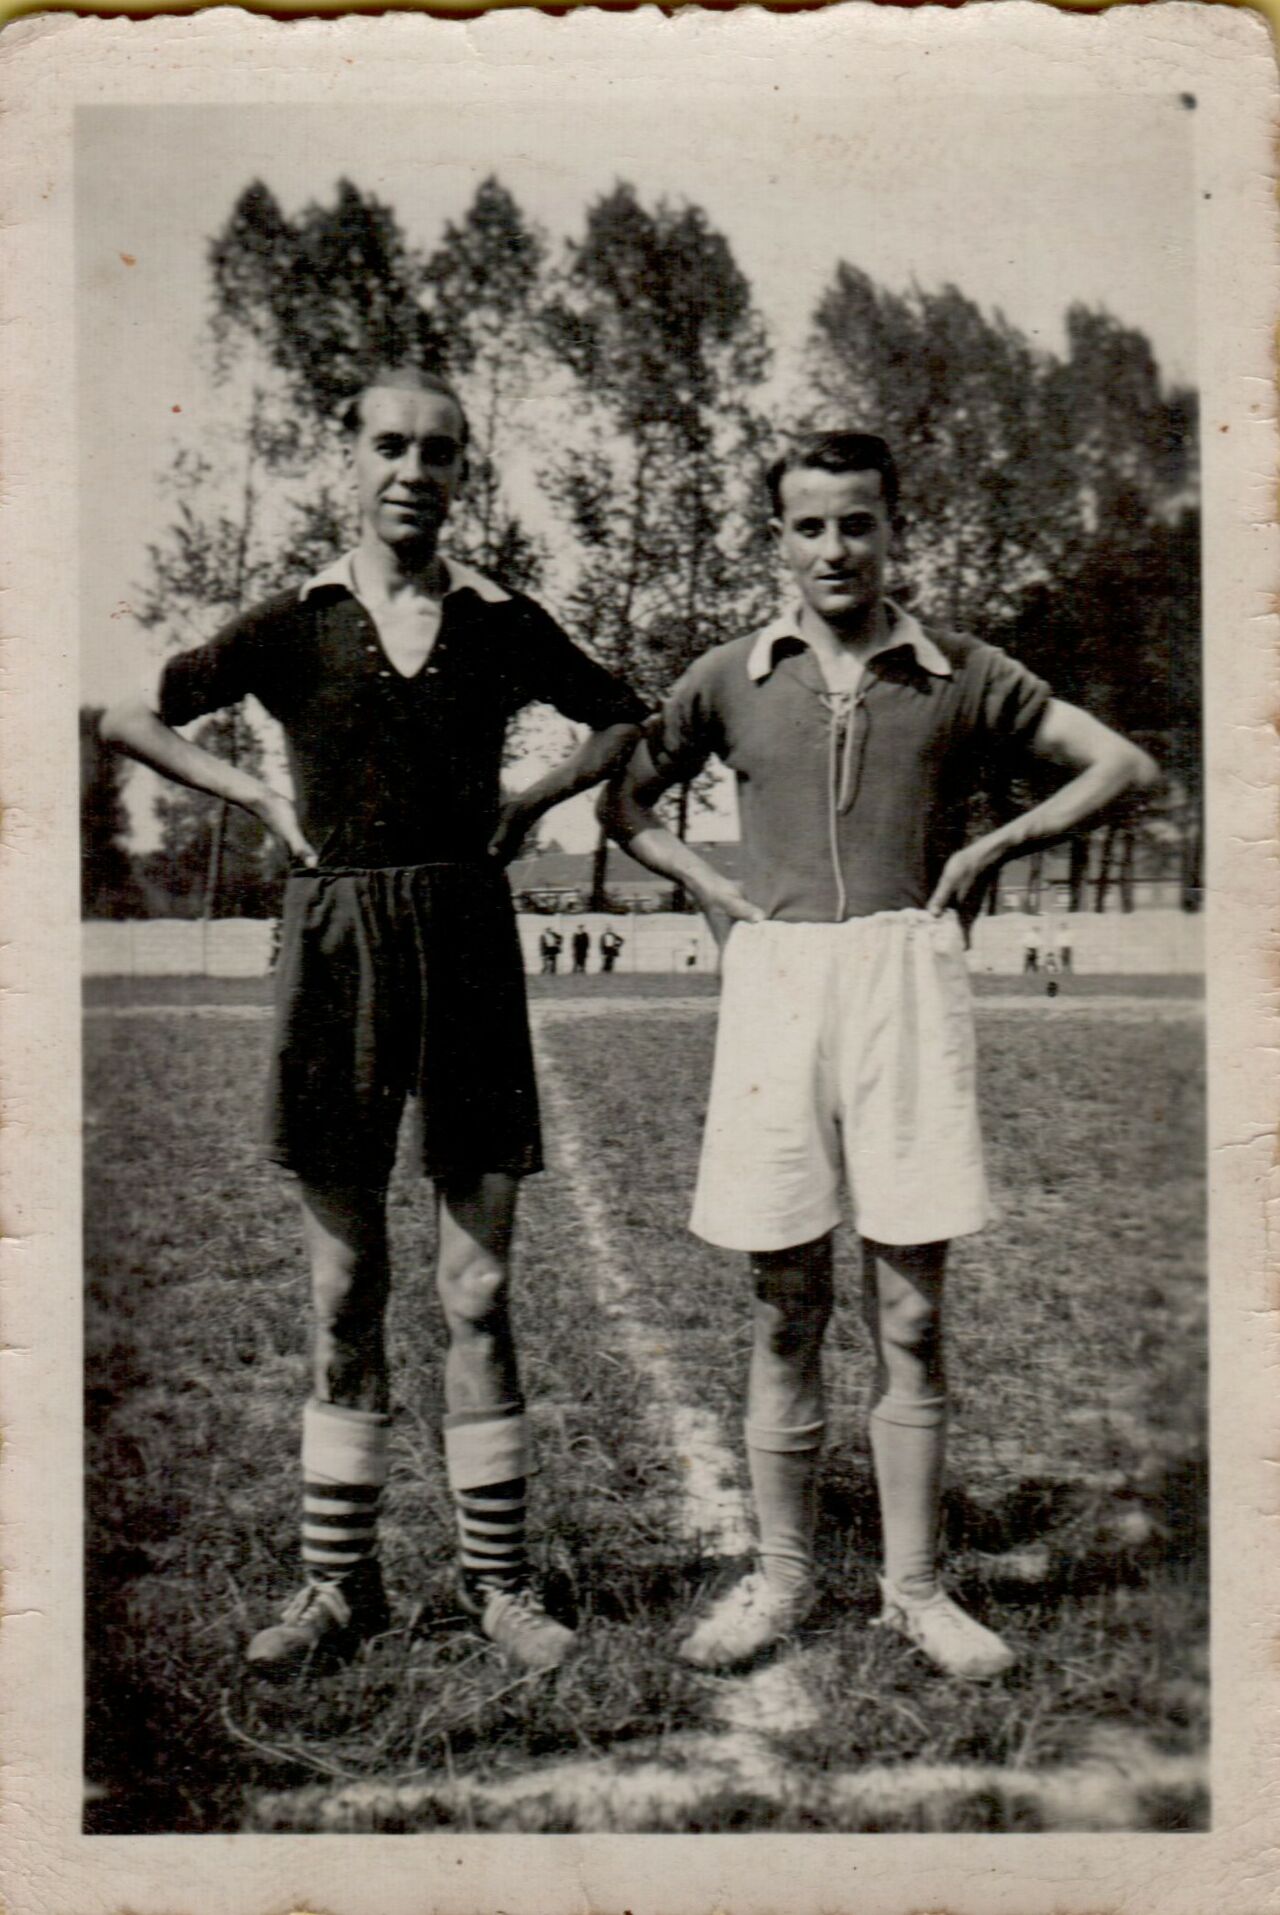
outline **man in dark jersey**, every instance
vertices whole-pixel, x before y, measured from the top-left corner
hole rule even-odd
[[[406,1096],[420,1103],[420,1169],[436,1181],[439,1233],[437,1285],[447,1327],[444,1447],[460,1537],[459,1601],[487,1635],[524,1668],[553,1668],[572,1645],[572,1633],[547,1615],[531,1585],[525,1555],[526,1421],[508,1307],[509,1256],[519,1179],[542,1165],[521,958],[504,867],[541,813],[612,772],[632,748],[645,709],[628,689],[577,649],[541,607],[439,554],[436,541],[465,470],[467,425],[459,398],[438,376],[402,365],[380,369],[353,401],[344,420],[360,518],[359,545],[302,586],[249,610],[202,647],[169,660],[154,698],[129,700],[108,712],[103,734],[161,773],[247,809],[283,840],[295,859],[286,892],[268,1116],[269,1155],[297,1176],[313,1287],[313,1390],[302,1420],[302,1589],[248,1647],[249,1661],[264,1671],[298,1668],[319,1651],[342,1658],[389,1623],[376,1549],[377,1501],[387,1473],[390,1395],[383,1333],[389,1285],[385,1198]],[[282,726],[296,794],[291,800],[172,730],[253,693]],[[591,732],[567,760],[516,796],[504,796],[498,776],[507,721],[530,701],[547,701]]]
[[[725,943],[718,1041],[691,1227],[708,1242],[750,1253],[755,1317],[744,1435],[759,1528],[760,1566],[710,1609],[681,1648],[690,1663],[721,1668],[748,1660],[801,1623],[812,1604],[817,1471],[824,1426],[821,1348],[832,1305],[832,1234],[847,1185],[861,1242],[864,1302],[877,1372],[869,1428],[882,1520],[881,1623],[904,1635],[946,1673],[974,1679],[999,1675],[1014,1659],[999,1637],[955,1604],[938,1579],[938,1521],[948,1413],[941,1313],[948,1239],[980,1229],[989,1215],[976,1108],[973,1031],[961,921],[977,882],[1006,858],[1072,831],[1157,771],[1147,755],[1083,711],[1052,697],[1048,686],[999,649],[962,637],[929,633],[884,591],[898,493],[894,458],[879,437],[846,431],[807,438],[769,472],[773,531],[795,598],[771,626],[708,651],[676,684],[609,807],[615,833],[639,862],[693,890]],[[668,786],[694,778],[713,755],[736,772],[746,867],[741,888],[661,825],[652,807]],[[1075,774],[1054,795],[994,831],[966,842],[966,801],[988,765],[1011,767],[1026,755]]]

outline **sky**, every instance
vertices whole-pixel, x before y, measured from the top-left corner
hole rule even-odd
[[[158,481],[179,442],[195,445],[224,418],[225,404],[208,380],[206,247],[246,184],[261,177],[290,213],[310,199],[328,200],[341,175],[392,204],[411,242],[430,247],[467,206],[482,177],[495,172],[554,244],[580,231],[585,205],[623,179],[645,199],[693,200],[726,236],[766,320],[776,353],[768,400],[781,418],[804,401],[801,352],[813,306],[843,257],[891,289],[952,283],[986,309],[999,308],[1038,345],[1060,349],[1069,304],[1099,305],[1149,334],[1166,378],[1195,382],[1193,113],[1174,95],[1094,96],[862,93],[840,75],[798,97],[762,77],[750,111],[707,90],[670,103],[669,124],[655,124],[652,100],[611,85],[567,102],[550,88],[521,95],[517,109],[479,113],[465,87],[424,81],[424,108],[291,106],[82,107],[77,114],[77,280],[81,482],[82,685],[85,702],[104,703],[154,668],[156,639],[139,630],[128,611],[170,510]],[[550,820],[549,832],[576,849],[592,836],[585,800]],[[146,787],[131,798],[145,838]]]

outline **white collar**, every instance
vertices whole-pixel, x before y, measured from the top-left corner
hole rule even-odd
[[[931,674],[949,677],[953,675],[952,666],[940,649],[927,635],[914,616],[891,601],[886,601],[891,620],[890,634],[883,645],[877,647],[864,661],[904,644],[910,646],[919,665]],[[798,609],[793,609],[772,622],[760,632],[751,648],[747,662],[748,675],[755,682],[761,682],[770,675],[774,667],[774,648],[783,638],[807,644],[800,630],[800,615]]]
[[[482,574],[456,560],[442,557],[446,579],[445,596],[469,588],[487,602],[496,603],[508,601],[511,595],[502,587]],[[299,600],[305,600],[313,590],[336,586],[344,589],[357,599],[361,596],[356,585],[353,567],[354,551],[348,551],[322,568],[304,583],[299,592]]]

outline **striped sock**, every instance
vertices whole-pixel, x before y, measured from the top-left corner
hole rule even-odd
[[[522,1476],[501,1484],[480,1486],[454,1494],[462,1571],[470,1590],[516,1589],[527,1581],[528,1570],[525,1543],[526,1503],[526,1481]]]
[[[522,1404],[514,1403],[489,1409],[448,1413],[445,1419],[444,1434],[447,1473],[454,1499],[464,1580],[469,1590],[518,1588],[528,1579],[525,1539],[526,1479],[528,1463],[527,1427]]]
[[[308,1582],[341,1580],[375,1558],[378,1509],[382,1485],[386,1479],[389,1418],[378,1413],[350,1410],[312,1400],[304,1411],[302,1456],[303,1478],[302,1563]]]
[[[380,1492],[376,1486],[329,1484],[303,1480],[302,1561],[308,1581],[336,1580],[346,1576],[376,1555],[376,1531]]]

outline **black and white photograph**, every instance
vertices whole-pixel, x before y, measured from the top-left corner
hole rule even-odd
[[[1016,6],[1008,35],[836,7],[813,19],[414,22],[278,29],[239,16],[131,62],[128,39],[73,93],[61,260],[72,535],[53,560],[74,631],[57,710],[79,758],[77,1020],[64,1055],[79,1139],[59,1160],[75,1205],[75,1482],[77,1869],[131,1837],[253,1837],[254,1883],[297,1898],[326,1877],[264,1874],[292,1836],[343,1837],[329,1907],[397,1909],[392,1872],[429,1836],[442,1908],[524,1908],[548,1844],[488,1847],[498,1873],[467,1876],[476,1837],[786,1837],[980,1838],[998,1909],[1061,1908],[1068,1837],[1158,1837],[1125,1906],[1179,1910],[1180,1855],[1238,1823],[1222,1741],[1219,1497],[1240,1422],[1214,1415],[1248,1317],[1268,1295],[1245,1198],[1272,1113],[1226,1104],[1220,997],[1247,997],[1251,888],[1218,847],[1256,844],[1227,787],[1259,788],[1246,726],[1213,699],[1215,649],[1269,608],[1213,528],[1236,460],[1205,254],[1228,145],[1203,19],[1144,68],[1145,35]],[[968,1906],[934,1842],[858,1845],[882,1907]],[[590,1906],[684,1909],[621,1867]],[[198,1862],[145,1883],[168,1906],[257,1908],[195,1897]],[[744,1859],[705,1908],[759,1909]],[[830,1865],[787,1908],[842,1907]],[[1259,50],[1237,17],[1230,56],[1249,69]]]

